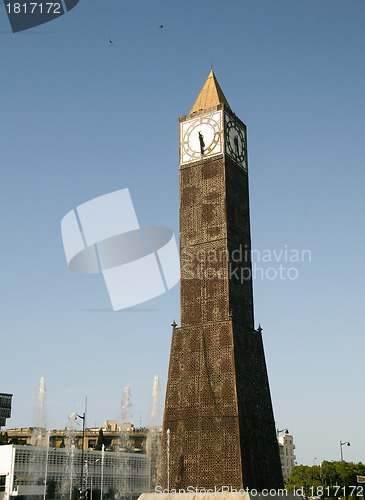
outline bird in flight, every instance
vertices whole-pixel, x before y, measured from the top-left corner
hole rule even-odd
[[[109,43],[112,44],[114,43],[112,41],[109,37]]]
[[[162,25],[160,25],[159,28],[161,29],[165,26]]]

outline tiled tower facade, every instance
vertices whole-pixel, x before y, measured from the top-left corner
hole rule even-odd
[[[189,115],[180,118],[180,239],[181,261],[181,327],[173,327],[173,333],[163,427],[162,458],[157,485],[171,489],[228,487],[258,489],[283,487],[283,482],[261,332],[254,329],[252,284],[250,250],[250,229],[247,158],[246,127],[232,112],[212,71]]]

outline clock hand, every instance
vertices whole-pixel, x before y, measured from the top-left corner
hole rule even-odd
[[[238,157],[239,155],[239,146],[238,137],[237,134],[234,138],[234,143],[236,147],[237,155]]]
[[[200,144],[201,154],[204,154],[204,151],[205,145],[203,136],[199,130],[198,134],[199,132],[199,140]]]

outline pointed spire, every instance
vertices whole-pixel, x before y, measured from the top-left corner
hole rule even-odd
[[[207,79],[196,101],[189,114],[198,111],[202,109],[207,109],[222,103],[226,105],[230,109],[228,102],[225,97],[214,74],[213,70],[211,70]]]

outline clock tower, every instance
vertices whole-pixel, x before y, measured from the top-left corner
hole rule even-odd
[[[254,328],[253,307],[246,127],[233,113],[212,70],[189,115],[180,117],[180,245],[181,285],[181,326],[173,325],[172,341],[162,436],[162,456],[157,485],[165,489],[186,489],[190,487],[201,489],[223,488],[276,489],[284,487],[262,340],[261,328]]]

